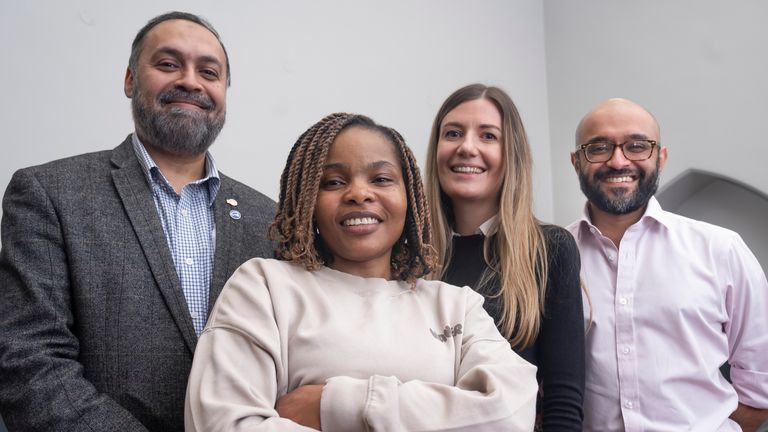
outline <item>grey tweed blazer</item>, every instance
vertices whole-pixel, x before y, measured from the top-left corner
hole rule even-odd
[[[0,412],[10,430],[69,431],[183,431],[183,410],[186,384],[196,343],[196,336],[147,180],[136,158],[129,138],[114,150],[87,154],[20,170],[14,174],[3,199],[2,246],[0,253]],[[272,246],[264,237],[275,212],[273,200],[221,174],[221,187],[215,202],[216,246],[210,296],[211,307],[229,277],[240,264],[253,257],[272,257]],[[237,221],[229,216],[228,198],[236,199],[242,218]]]

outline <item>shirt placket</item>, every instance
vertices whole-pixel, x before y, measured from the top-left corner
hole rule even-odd
[[[180,282],[196,332],[199,335],[203,328],[205,323],[207,304],[198,279],[203,272],[202,245],[198,244],[192,212],[194,194],[192,190],[196,185],[187,185],[182,190],[176,214],[176,225],[179,238],[177,242],[177,254],[181,261]]]
[[[643,430],[639,414],[640,407],[638,378],[637,373],[637,342],[635,338],[634,308],[636,271],[636,258],[633,251],[635,247],[631,233],[627,232],[622,239],[618,251],[614,248],[606,251],[607,257],[616,268],[616,285],[615,306],[616,328],[616,352],[621,410],[626,432],[637,432]]]

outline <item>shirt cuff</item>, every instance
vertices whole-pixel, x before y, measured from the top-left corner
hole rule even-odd
[[[768,409],[768,392],[765,391],[768,389],[768,373],[753,371],[731,367],[731,377],[733,385],[738,395],[739,402],[754,408],[763,409]]]
[[[365,430],[363,422],[363,413],[367,398],[369,379],[358,379],[342,376],[327,379],[321,395],[320,407],[321,415],[321,426],[322,430],[345,432]]]

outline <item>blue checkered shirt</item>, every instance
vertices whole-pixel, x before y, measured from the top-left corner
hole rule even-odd
[[[173,259],[194,327],[196,334],[200,335],[206,323],[215,246],[214,201],[220,186],[220,179],[213,159],[209,153],[206,155],[205,178],[184,185],[181,194],[177,194],[155,163],[135,134],[131,137],[135,152],[151,187],[156,207]]]

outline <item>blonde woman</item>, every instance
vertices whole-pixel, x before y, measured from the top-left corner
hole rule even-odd
[[[584,325],[579,277],[580,263],[577,247],[571,235],[563,228],[539,223],[532,211],[532,164],[529,144],[517,109],[508,95],[500,88],[474,84],[459,89],[445,100],[434,121],[429,144],[426,175],[428,200],[433,218],[433,240],[441,266],[436,276],[449,284],[472,287],[486,298],[484,306],[517,353],[538,367],[537,377],[540,383],[539,426],[546,430],[581,430],[584,383]]]

